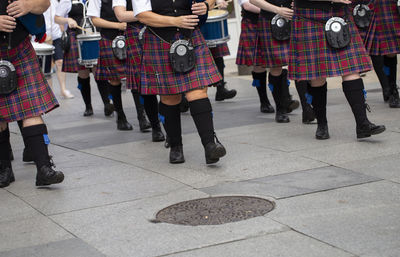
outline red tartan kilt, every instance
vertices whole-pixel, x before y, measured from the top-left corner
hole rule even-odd
[[[395,54],[400,53],[400,15],[397,8],[397,1],[389,0],[382,0],[376,1],[371,6],[374,12],[370,27],[367,34],[366,33],[365,45],[370,55],[382,55]]]
[[[256,44],[257,36],[257,28],[258,28],[257,24],[252,23],[250,19],[246,18],[243,18],[241,22],[241,32],[240,36],[238,49],[237,53],[236,62],[237,65],[242,65],[253,66],[254,64],[254,54]]]
[[[125,63],[126,67],[125,66],[126,76],[126,85],[127,89],[131,89],[138,90],[140,83],[140,74],[141,52],[141,47],[138,38],[139,33],[143,25],[139,24],[133,25],[128,25],[127,29],[125,32],[126,41],[127,45],[127,59]]]
[[[294,13],[291,36],[289,70],[289,78],[295,80],[310,80],[320,78],[342,76],[368,71],[372,69],[370,57],[366,51],[364,45],[351,16],[350,15],[348,21],[350,32],[352,36],[350,44],[346,47],[338,50],[330,47],[325,38],[324,23],[333,16],[345,17],[345,9],[335,10],[326,10],[299,8],[295,8]]]
[[[83,67],[85,66],[79,65],[78,59],[79,57],[78,42],[76,38],[76,34],[75,31],[69,30],[70,40],[71,45],[69,51],[65,53],[64,54],[62,72],[76,73],[80,70],[84,70],[87,68]]]
[[[116,58],[113,53],[112,48],[112,40],[106,39],[107,38],[102,38],[99,43],[100,45],[100,53],[96,70],[95,76],[96,80],[120,80],[126,77],[125,68],[125,61],[121,61]]]
[[[268,68],[285,66],[288,64],[289,50],[289,40],[281,41],[276,40],[272,37],[272,33],[270,25],[270,20],[260,15],[259,17],[256,50],[255,65],[259,66],[263,66]]]
[[[16,47],[8,51],[8,44],[0,44],[0,57],[1,59],[10,61],[15,67],[17,75],[18,87],[15,91],[7,95],[0,95],[0,122],[11,122],[39,116],[50,111],[59,106],[59,105],[41,70],[36,54],[28,38],[26,38]]]
[[[142,50],[142,56],[140,80],[140,88],[139,92],[144,95],[156,95],[154,94],[167,95],[178,94],[189,91],[206,87],[214,84],[222,80],[214,61],[203,37],[199,29],[193,30],[192,40],[194,47],[195,54],[197,58],[195,68],[186,73],[177,73],[173,71],[169,58],[169,54],[170,44],[162,41],[148,30],[144,34],[144,44]],[[179,33],[176,37],[178,40]]]
[[[211,47],[209,48],[213,57],[216,58],[224,57],[225,56],[229,56],[230,54],[229,48],[226,42],[222,44],[218,45],[215,47]]]

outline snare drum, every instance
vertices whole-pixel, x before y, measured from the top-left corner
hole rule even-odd
[[[52,56],[54,53],[55,46],[49,44],[43,43],[32,42],[32,45],[35,51],[38,58],[40,64],[41,70],[45,76],[50,76],[52,72],[51,66],[52,62]]]
[[[97,65],[99,54],[100,49],[99,44],[100,39],[101,41],[101,37],[100,33],[96,32],[95,33],[89,34],[80,34],[76,36],[78,43],[78,48],[79,56],[78,60],[79,64],[84,66],[87,68],[91,68]]]
[[[229,13],[225,10],[211,10],[208,14],[208,18],[205,24],[200,27],[201,31],[209,47],[215,47],[218,45],[228,42],[230,38],[228,31],[227,21]]]

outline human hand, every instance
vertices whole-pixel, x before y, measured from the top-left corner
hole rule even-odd
[[[206,6],[205,2],[201,2],[199,3],[195,3],[193,4],[191,9],[193,14],[198,15],[205,15],[207,12],[207,4]]]
[[[31,2],[30,2],[27,0],[19,0],[15,1],[9,1],[10,4],[7,7],[7,11],[8,15],[13,17],[16,18],[20,17],[29,13],[32,9]]]
[[[176,26],[180,28],[190,29],[194,29],[197,24],[198,24],[199,20],[197,15],[186,15],[182,16],[176,17]]]
[[[7,15],[0,15],[0,31],[5,32],[13,32],[13,31],[16,27],[16,22],[15,18],[12,17]]]

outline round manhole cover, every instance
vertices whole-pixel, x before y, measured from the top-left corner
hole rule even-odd
[[[156,216],[156,221],[174,224],[189,225],[195,226],[200,225],[216,225],[244,220],[264,215],[274,209],[274,203],[268,200],[256,197],[238,196],[226,196],[222,197],[214,197],[187,201],[175,204],[165,208],[158,212]]]

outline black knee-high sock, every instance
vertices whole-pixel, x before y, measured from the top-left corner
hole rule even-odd
[[[368,121],[366,111],[366,107],[364,91],[364,86],[362,78],[354,80],[348,81],[343,81],[342,83],[343,87],[343,91],[349,104],[351,107],[354,116],[356,121],[357,126],[361,126],[366,122]]]
[[[257,90],[261,105],[262,104],[269,104],[266,87],[266,71],[259,73],[253,72],[252,71],[253,84],[252,84]]]
[[[96,80],[97,85],[99,93],[100,93],[101,97],[102,100],[104,105],[108,104],[110,103],[109,94],[110,96],[109,87],[109,83],[108,81],[100,80]]]
[[[225,66],[223,57],[214,57],[214,60],[216,64],[217,68],[223,79],[224,81],[224,70]]]
[[[87,108],[91,107],[91,94],[90,81],[90,77],[83,79],[85,78],[82,78],[78,77],[78,80],[79,88],[81,92],[83,100]]]
[[[144,102],[144,108],[148,118],[151,124],[152,128],[158,128],[159,126],[159,121],[160,123],[158,116],[159,111],[158,106],[159,108],[157,97],[156,95],[142,95],[141,97],[143,98]],[[161,103],[160,106],[161,108]]]
[[[196,100],[189,102],[190,109],[191,115],[193,119],[201,139],[203,146],[205,146],[209,143],[214,142],[214,129],[213,120],[212,107],[209,98],[204,98]]]
[[[42,166],[50,165],[50,159],[48,151],[48,145],[50,142],[48,136],[47,128],[45,124],[38,124],[40,125],[35,125],[23,128],[23,136],[27,144],[28,150],[32,153],[34,161],[39,170]]]
[[[179,104],[177,105],[167,105],[160,102],[159,105],[159,110],[161,119],[165,130],[167,134],[169,139],[169,143],[171,147],[180,146],[182,145],[182,141],[181,120],[181,114]]]
[[[327,84],[326,82],[323,86],[319,87],[313,87],[310,85],[308,85],[308,90],[307,88],[308,94],[312,95],[312,106],[316,116],[318,124],[323,125],[327,124],[326,105],[327,107]]]
[[[283,110],[282,97],[282,93],[281,76],[274,76],[270,73],[269,72],[268,77],[269,87],[271,91],[274,101],[275,101],[276,109],[277,112],[282,112]]]
[[[144,99],[137,91],[131,90],[132,95],[134,100],[134,103],[135,105],[138,118],[142,117],[144,114],[144,108],[143,103],[144,105]],[[158,104],[157,102],[156,106]]]
[[[377,56],[371,55],[372,65],[373,63],[374,70],[377,76],[381,86],[385,100],[387,100],[386,98],[389,93],[390,87],[388,78],[384,70],[384,60],[383,56]]]
[[[117,85],[111,85],[111,84],[107,82],[108,86],[109,86],[109,90],[112,96],[114,108],[117,113],[123,113],[123,109],[121,93],[121,84]]]
[[[10,135],[8,127],[6,129],[0,132],[0,163],[2,167],[11,167],[10,152],[9,153],[11,145],[10,144]]]
[[[23,122],[24,121],[20,120],[18,121],[17,122],[18,126],[21,133],[22,136],[23,123]],[[23,140],[25,148],[26,148],[26,144],[25,139],[23,136]]]
[[[307,91],[307,87],[309,83],[309,81],[295,81],[296,90],[297,90],[300,100],[303,111],[306,108],[307,104],[306,95]]]
[[[396,88],[397,86],[397,56],[392,57],[386,56],[384,56],[384,63],[385,67],[388,71],[388,73],[387,77],[391,88]]]

